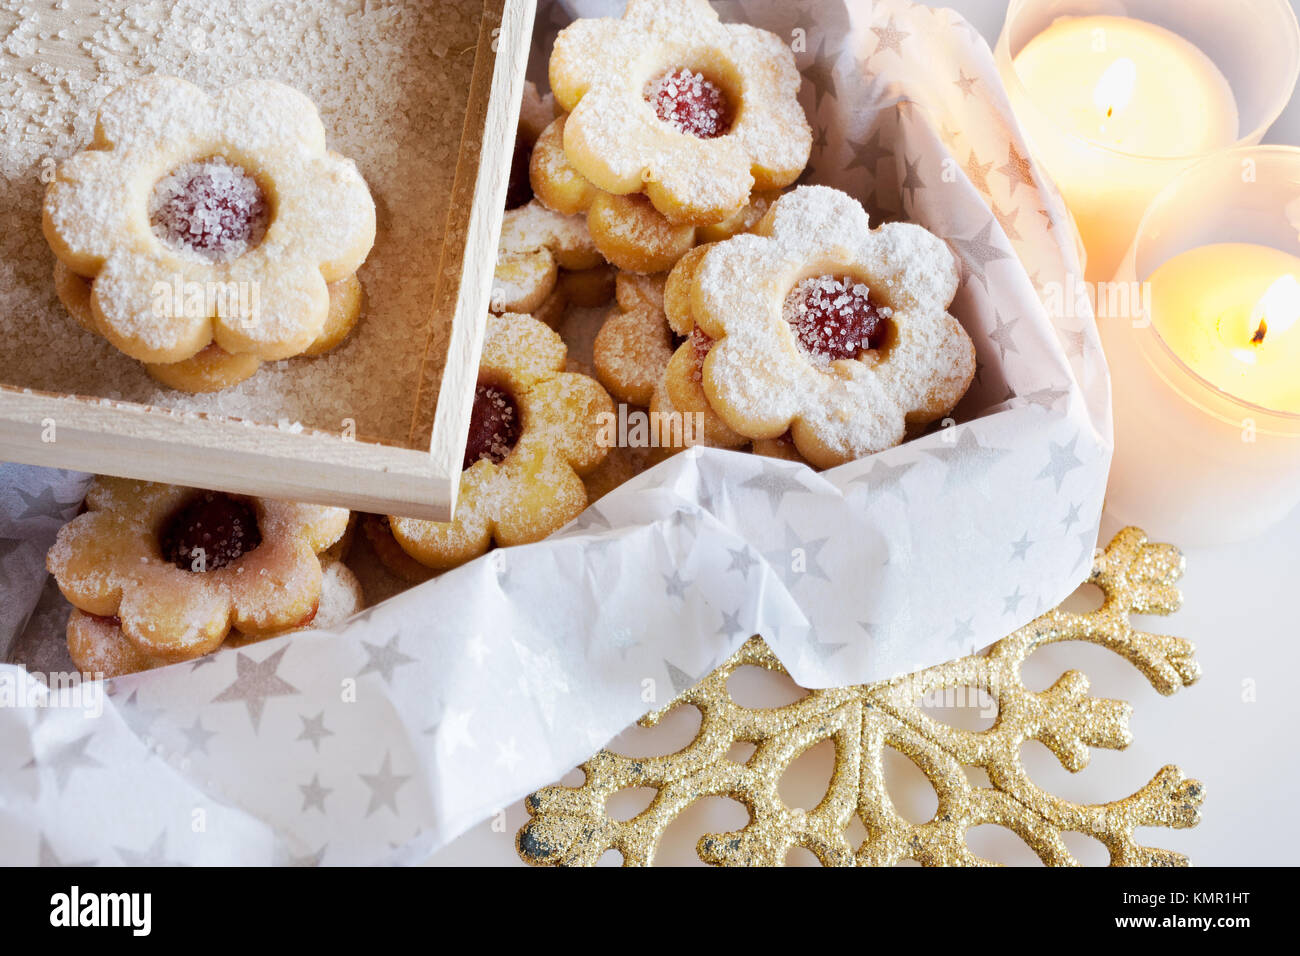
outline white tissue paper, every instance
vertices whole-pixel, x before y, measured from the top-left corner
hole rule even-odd
[[[980,371],[953,424],[898,448],[819,474],[800,464],[704,448],[680,454],[616,490],[547,542],[495,552],[368,610],[332,635],[309,632],[122,679],[54,692],[16,664],[0,667],[0,862],[247,864],[415,862],[534,788],[554,781],[649,709],[691,685],[754,633],[763,635],[799,683],[812,688],[866,682],[922,668],[985,646],[1057,604],[1085,577],[1093,556],[1111,447],[1108,376],[1087,308],[1049,317],[1039,296],[1060,298],[1081,273],[1072,226],[1056,191],[1028,160],[986,43],[955,13],[900,3],[719,3],[724,19],[745,19],[787,38],[795,48],[816,145],[804,181],[839,187],[862,201],[875,221],[906,218],[946,238],[963,265],[955,312],[977,344]],[[83,476],[0,466],[0,645],[10,644],[26,619],[56,631],[63,604],[44,579],[43,553],[85,489]],[[542,76],[553,35],[573,15],[564,5],[540,4],[532,75]],[[619,3],[583,3],[579,12],[618,14]]]

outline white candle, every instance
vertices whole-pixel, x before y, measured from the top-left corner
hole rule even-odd
[[[1116,447],[1107,494],[1107,509],[1119,520],[1140,525],[1155,536],[1187,546],[1246,539],[1259,533],[1300,503],[1300,227],[1285,210],[1300,197],[1300,149],[1269,147],[1224,151],[1182,173],[1153,203],[1119,275],[1120,281],[1145,281],[1149,313],[1105,318],[1099,323],[1111,373]]]
[[[1056,182],[1075,219],[1088,254],[1087,277],[1093,281],[1111,280],[1149,201],[1183,168],[1201,156],[1233,144],[1238,136],[1238,113],[1231,86],[1211,59],[1195,45],[1168,29],[1135,18],[1096,15],[1058,18],[1021,48],[1009,65],[1014,77],[1004,76],[1013,107],[1037,159]]]

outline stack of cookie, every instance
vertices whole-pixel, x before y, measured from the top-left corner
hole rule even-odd
[[[323,354],[343,342],[364,310],[364,293],[355,274],[374,245],[376,224],[375,204],[355,164],[326,149],[325,131],[314,103],[294,89],[272,81],[246,81],[211,98],[186,80],[152,75],[113,91],[100,107],[93,145],[62,163],[46,194],[43,231],[56,257],[56,292],[76,322],[142,363],[153,378],[170,387],[195,393],[229,387],[253,375],[262,361]]]
[[[580,19],[559,34],[548,65],[553,103],[531,94],[520,141],[530,144],[528,206],[508,214],[498,271],[498,287],[507,287],[523,222],[535,226],[534,255],[551,267],[533,295],[538,311],[517,295],[510,302],[520,311],[534,311],[551,325],[563,307],[562,276],[554,266],[579,248],[616,266],[615,305],[594,341],[593,371],[616,400],[648,410],[657,446],[673,450],[695,442],[830,466],[886,448],[951,409],[974,376],[974,346],[946,310],[957,287],[954,261],[943,243],[916,226],[889,226],[872,233],[860,205],[841,192],[812,188],[781,195],[805,170],[812,136],[797,96],[801,79],[792,53],[779,37],[745,24],[723,24],[706,0],[629,0],[622,19]],[[800,221],[808,232],[778,234],[778,221]],[[712,354],[719,338],[730,338],[716,358]],[[780,407],[756,412],[768,398]],[[778,394],[758,394],[758,382]]]
[[[222,646],[240,646],[299,630],[338,626],[364,606],[361,585],[343,562],[351,537],[348,510],[228,494],[118,478],[98,477],[86,495],[86,511],[62,528],[47,558],[48,569],[73,607],[67,629],[68,652],[80,671],[114,677],[200,657]]]

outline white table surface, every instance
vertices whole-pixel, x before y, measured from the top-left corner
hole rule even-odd
[[[1137,790],[1165,764],[1175,764],[1207,786],[1201,825],[1187,831],[1142,830],[1142,842],[1183,852],[1199,865],[1284,865],[1300,861],[1300,826],[1291,815],[1300,781],[1295,735],[1300,726],[1300,696],[1291,685],[1300,675],[1300,606],[1288,602],[1300,599],[1300,514],[1299,510],[1261,539],[1235,546],[1187,551],[1184,609],[1167,619],[1147,619],[1139,626],[1193,639],[1204,674],[1197,684],[1167,699],[1158,695],[1130,665],[1100,648],[1066,644],[1037,652],[1026,665],[1026,680],[1034,690],[1047,687],[1067,668],[1078,668],[1090,677],[1093,694],[1127,700],[1135,706],[1131,724],[1134,742],[1125,752],[1095,751],[1089,767],[1077,774],[1067,773],[1044,747],[1033,742],[1023,753],[1033,781],[1068,799],[1091,802],[1114,800]],[[430,860],[431,865],[523,865],[514,851],[514,835],[528,817],[519,803],[469,831]],[[747,816],[737,803],[714,798],[692,808],[669,829],[656,862],[663,864],[699,864],[693,848],[700,834],[742,826]],[[824,790],[831,763],[830,745],[822,744],[802,757],[782,783],[781,793],[791,805],[813,807]],[[921,820],[933,808],[935,796],[920,773],[901,759],[887,764],[893,797],[905,817]],[[689,740],[693,729],[689,714],[651,731],[634,728],[614,743],[617,750],[663,753]],[[982,856],[1008,863],[1038,863],[1033,854],[1008,831],[983,827],[971,836],[972,847]],[[993,43],[1004,19],[1006,0],[957,0],[933,5],[957,8]],[[787,681],[750,680],[743,702],[769,707],[791,699]],[[1300,143],[1300,98],[1296,98],[1267,136],[1268,142]],[[1066,840],[1077,857],[1087,864],[1105,863],[1107,853],[1095,841],[1070,835]],[[646,804],[649,793],[615,795],[610,808],[630,816]],[[1105,542],[1119,525],[1107,519],[1101,532]],[[813,857],[800,853],[789,862],[808,863]]]

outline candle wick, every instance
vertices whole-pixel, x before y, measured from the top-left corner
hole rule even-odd
[[[1261,320],[1259,326],[1251,338],[1251,343],[1258,346],[1264,342],[1267,332],[1267,320]]]

